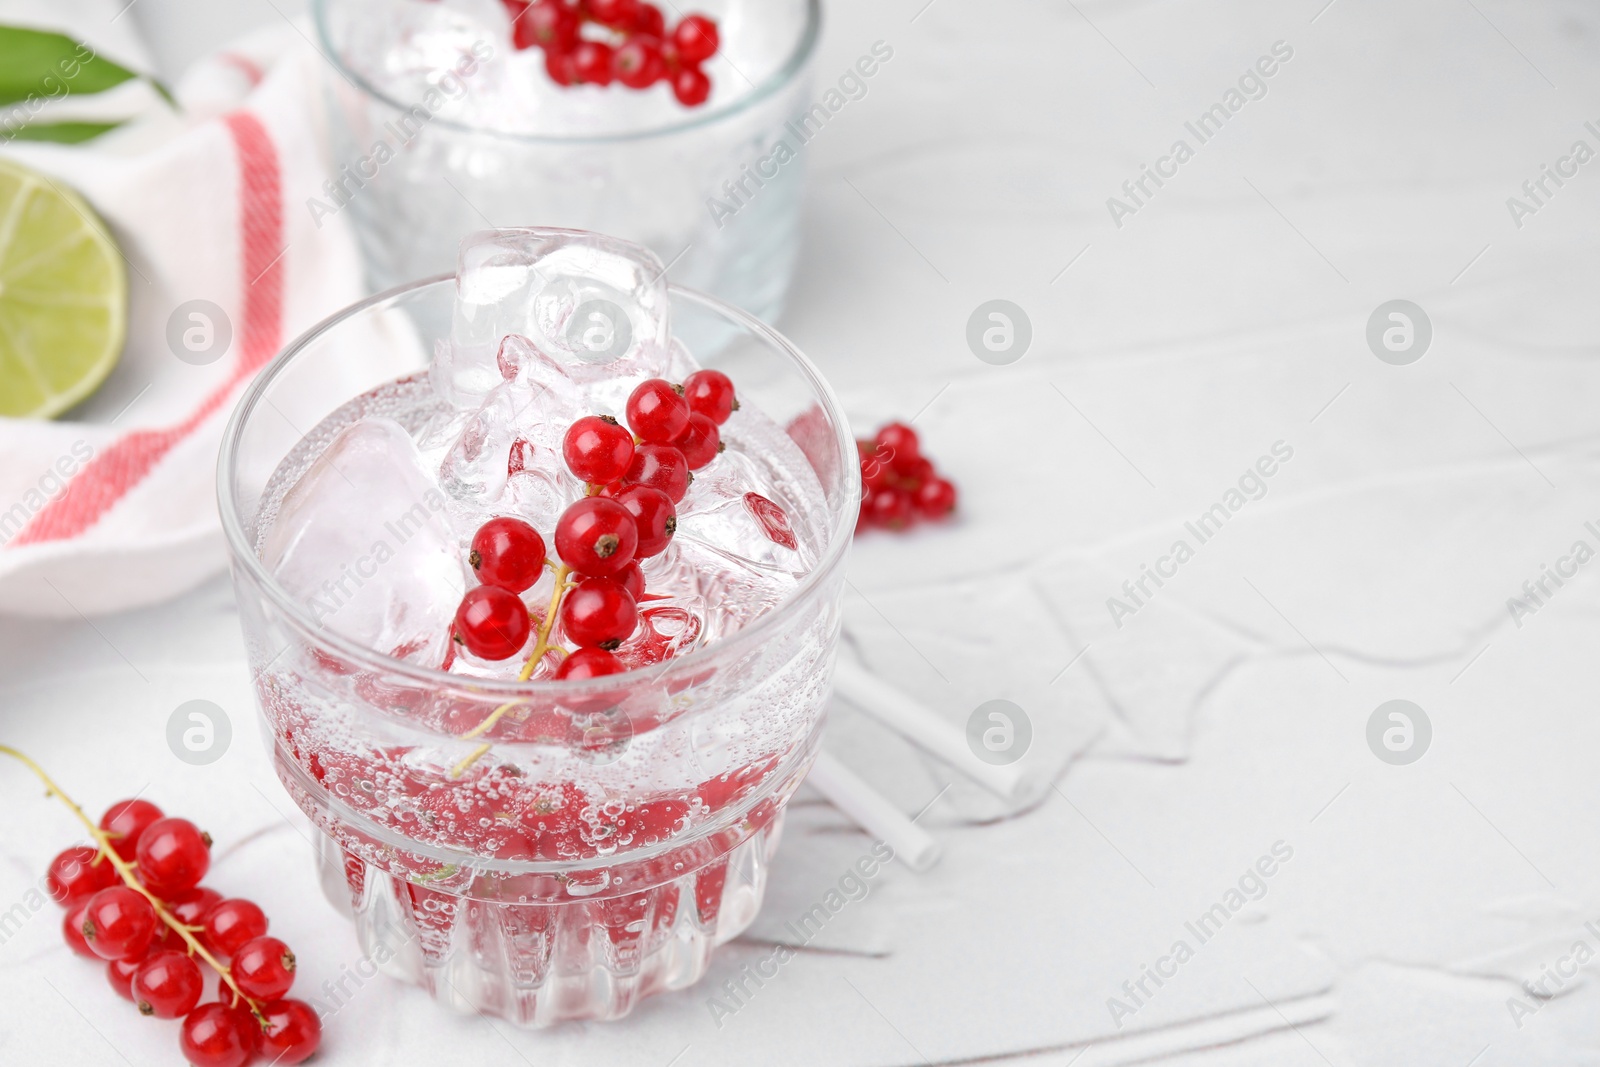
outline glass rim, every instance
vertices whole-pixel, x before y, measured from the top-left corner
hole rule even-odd
[[[707,126],[745,111],[773,95],[796,78],[815,53],[820,36],[822,16],[821,0],[806,0],[806,24],[792,52],[773,74],[746,94],[719,108],[672,123],[619,133],[595,134],[546,134],[518,133],[469,124],[447,118],[435,118],[429,122],[459,132],[531,144],[595,145],[645,140],[669,136]],[[374,85],[368,78],[346,64],[332,40],[327,15],[329,5],[340,0],[312,0],[313,21],[324,58],[340,76],[368,96],[401,113],[408,111],[407,106]]]
[[[578,696],[626,688],[679,671],[699,669],[709,660],[733,654],[763,639],[778,622],[791,616],[841,566],[853,539],[856,510],[847,505],[860,497],[860,472],[855,460],[855,443],[837,396],[819,370],[792,342],[757,317],[701,292],[668,282],[670,296],[685,298],[745,329],[790,359],[813,390],[819,405],[832,422],[846,497],[829,527],[829,543],[817,562],[785,600],[730,635],[672,659],[584,682],[503,680],[455,674],[402,661],[324,627],[270,573],[247,538],[235,503],[236,461],[244,430],[267,390],[300,353],[340,325],[384,303],[442,284],[455,284],[455,274],[444,273],[397,286],[362,299],[319,321],[288,343],[252,380],[230,414],[219,449],[217,472],[218,508],[225,539],[234,566],[244,568],[266,597],[313,647],[326,647],[359,667],[443,690],[465,691],[483,697],[534,700]]]

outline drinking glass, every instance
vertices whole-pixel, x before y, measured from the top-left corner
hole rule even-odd
[[[385,64],[367,39],[381,15],[368,0],[314,0],[321,51],[331,60],[325,75],[334,183],[320,203],[351,214],[374,290],[452,268],[459,234],[492,226],[551,226],[601,232],[647,245],[672,267],[672,278],[772,321],[779,312],[798,256],[806,138],[813,59],[821,23],[820,0],[711,0],[695,5],[722,20],[725,52],[738,50],[742,38],[758,42],[712,72],[740,90],[725,102],[664,112],[671,117],[643,125],[606,118],[633,103],[621,86],[576,88],[587,95],[571,106],[594,119],[557,132],[511,132],[455,120],[447,97],[407,99],[379,87],[370,68]],[[487,91],[494,72],[461,76],[455,82],[475,92]],[[499,43],[490,62],[502,61],[510,43]]]
[[[333,316],[290,344],[251,384],[227,427],[219,464],[219,503],[264,732],[279,780],[318,829],[317,860],[327,897],[350,914],[369,967],[424,986],[438,1002],[531,1026],[624,1016],[642,996],[687,987],[704,973],[713,948],[746,929],[760,905],[785,806],[816,756],[840,624],[843,568],[861,490],[853,440],[829,387],[795,347],[753,316],[680,286],[669,290],[675,333],[703,361],[739,381],[741,398],[788,430],[814,497],[799,514],[767,516],[773,536],[808,541],[816,562],[787,600],[720,640],[647,668],[587,682],[508,682],[451,674],[386,657],[325,627],[263,564],[259,549],[284,495],[359,404],[388,404],[418,383],[449,324],[454,280],[443,276],[380,294]],[[434,819],[446,808],[492,829],[470,841],[441,843]],[[543,828],[512,850],[493,831],[510,812]],[[459,735],[508,705],[491,730],[469,741]]]

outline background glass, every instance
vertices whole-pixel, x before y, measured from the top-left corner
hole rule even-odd
[[[460,234],[495,226],[555,226],[600,232],[646,244],[670,266],[673,279],[771,320],[778,314],[796,262],[806,153],[798,133],[789,130],[810,108],[811,67],[821,19],[819,0],[717,0],[697,6],[736,28],[741,21],[782,33],[769,70],[716,70],[716,77],[750,82],[728,103],[674,111],[670,122],[621,130],[597,118],[591,132],[532,135],[463,124],[439,114],[424,122],[404,121],[420,101],[396,99],[376,86],[357,60],[373,7],[358,0],[315,0],[314,11],[322,48],[338,69],[328,69],[329,131],[336,181],[342,181],[374,291],[452,268]],[[601,117],[607,101],[626,106],[626,89],[583,89]],[[796,151],[781,164],[771,157],[781,139]],[[394,157],[378,163],[373,150],[380,142],[392,148]],[[708,203],[714,197],[734,209],[730,215]]]

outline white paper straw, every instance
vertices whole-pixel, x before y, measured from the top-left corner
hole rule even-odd
[[[886,799],[826,752],[820,752],[806,780],[833,804],[869,833],[883,840],[894,850],[896,858],[915,872],[925,871],[938,860],[943,846]]]
[[[984,762],[973,754],[964,732],[900,689],[886,682],[852,662],[841,658],[835,666],[834,687],[838,694],[924,750],[1008,803],[1017,804],[1029,798],[1028,781],[1017,764],[997,765]]]

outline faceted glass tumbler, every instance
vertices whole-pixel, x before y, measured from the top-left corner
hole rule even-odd
[[[605,233],[648,246],[671,266],[673,279],[772,321],[780,311],[798,256],[806,161],[813,63],[821,22],[820,0],[716,0],[701,7],[720,18],[763,19],[785,30],[785,58],[728,104],[685,109],[663,124],[618,132],[533,135],[472,126],[439,115],[421,122],[414,102],[385,94],[351,59],[363,21],[345,10],[349,0],[314,0],[321,51],[331,60],[324,71],[328,140],[338,189],[336,206],[353,220],[374,291],[451,268],[460,234],[487,227],[550,226]]]
[[[507,683],[454,675],[387,658],[326,628],[267,571],[257,549],[282,497],[284,475],[321,453],[346,402],[423,371],[450,324],[453,279],[439,278],[383,293],[335,315],[292,343],[250,386],[226,430],[219,466],[219,503],[265,737],[281,784],[319,829],[318,863],[327,896],[352,916],[361,948],[384,972],[425,987],[439,1002],[533,1026],[622,1017],[644,996],[689,986],[705,972],[713,948],[745,930],[760,906],[786,803],[817,753],[840,624],[843,571],[861,491],[852,437],[826,382],[790,343],[752,316],[684,288],[671,288],[674,332],[705,365],[724,370],[739,384],[741,398],[784,426],[815,472],[823,523],[795,523],[788,536],[817,538],[815,566],[788,600],[718,642],[640,670],[587,682]],[[480,738],[459,736],[506,704],[512,707]],[[498,830],[511,817],[527,832],[521,838]],[[456,841],[442,825],[477,827]],[[459,770],[482,744],[488,751]]]

